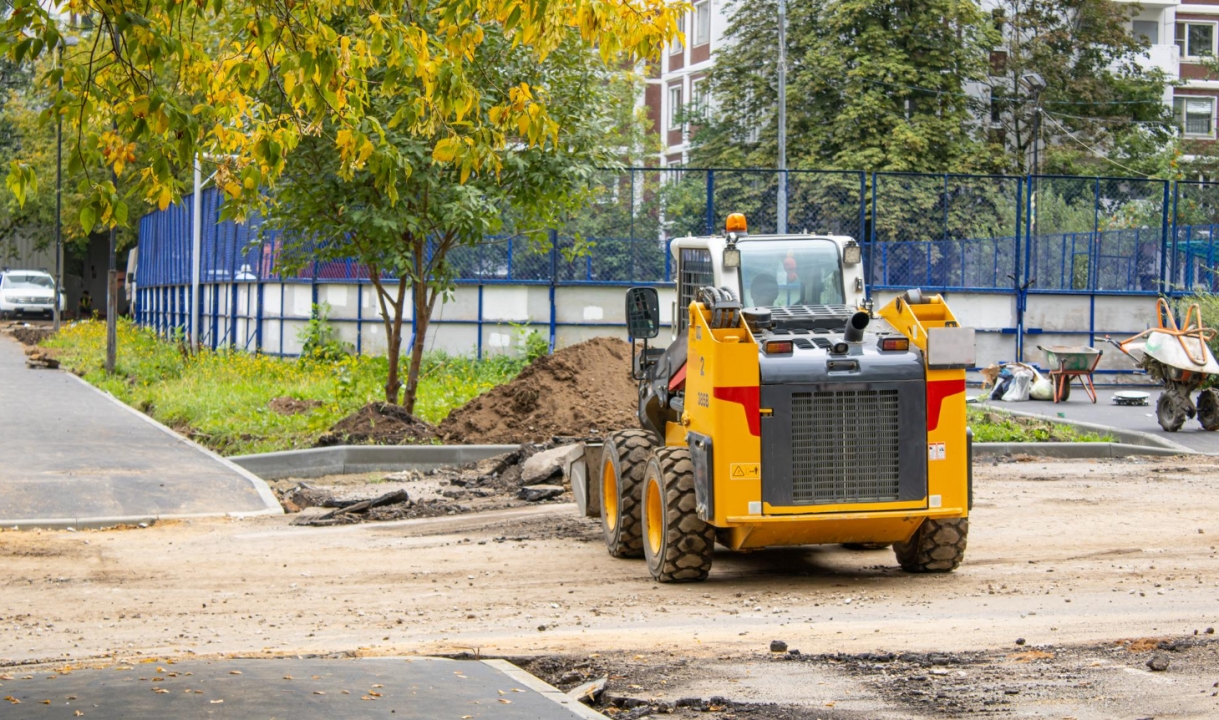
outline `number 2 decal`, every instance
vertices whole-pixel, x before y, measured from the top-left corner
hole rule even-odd
[[[700,368],[699,372],[700,376],[705,375],[705,357],[701,355],[699,359],[700,361]]]

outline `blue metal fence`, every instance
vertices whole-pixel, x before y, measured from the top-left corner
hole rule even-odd
[[[869,289],[989,292],[1014,295],[1019,316],[1030,294],[1171,295],[1218,290],[1216,234],[1219,230],[1219,184],[1125,178],[793,171],[788,174],[788,231],[849,235],[863,241]],[[670,284],[674,276],[669,245],[672,238],[717,231],[729,213],[744,212],[754,233],[775,232],[779,172],[775,170],[685,169],[632,169],[607,174],[595,181],[595,201],[577,217],[549,231],[543,248],[524,235],[503,235],[451,251],[449,261],[460,284],[487,286],[498,284],[548,285],[552,288],[569,285]],[[212,188],[204,192],[201,279],[211,308],[227,306],[230,316],[222,329],[214,311],[200,331],[216,343],[262,348],[259,337],[237,338],[237,318],[261,319],[262,283],[368,283],[368,270],[355,260],[313,262],[288,275],[281,267],[284,239],[256,218],[245,224],[219,221],[222,195]],[[162,332],[188,331],[192,196],[178,204],[140,219],[137,318]],[[572,254],[579,236],[586,251]],[[553,341],[555,312],[552,306],[550,324]]]

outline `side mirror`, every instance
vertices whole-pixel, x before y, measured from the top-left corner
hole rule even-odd
[[[658,294],[656,289],[651,287],[635,287],[628,290],[626,294],[626,305],[627,327],[629,336],[635,339],[649,340],[658,336],[660,329],[660,318]]]

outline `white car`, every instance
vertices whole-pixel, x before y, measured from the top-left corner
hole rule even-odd
[[[6,270],[0,277],[0,318],[37,315],[49,317],[53,316],[54,278],[46,272],[28,270]],[[61,314],[65,308],[65,296],[61,290],[59,301]]]

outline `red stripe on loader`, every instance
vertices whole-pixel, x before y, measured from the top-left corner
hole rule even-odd
[[[965,379],[931,381],[927,382],[927,428],[929,432],[937,429],[940,417],[942,402],[947,398],[965,392]]]
[[[671,379],[668,388],[671,393],[684,384],[686,377],[687,365],[683,364],[676,374]]]
[[[760,388],[756,386],[748,386],[744,387],[715,387],[713,392],[716,399],[739,404],[743,407],[751,434],[760,437]]]

